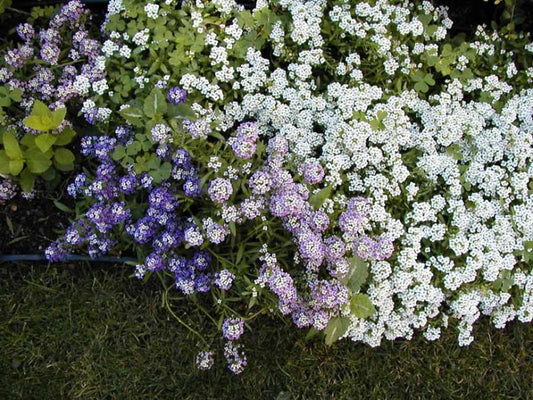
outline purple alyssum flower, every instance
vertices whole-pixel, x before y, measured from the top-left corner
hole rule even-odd
[[[322,182],[325,174],[324,170],[321,165],[317,162],[308,162],[302,166],[303,176],[306,182],[313,185]]]
[[[216,203],[220,204],[224,203],[229,200],[233,192],[233,188],[231,183],[228,179],[222,178],[217,178],[209,183],[208,193],[212,201]]]
[[[227,341],[224,347],[224,355],[228,364],[230,371],[236,375],[242,373],[247,365],[247,359],[245,354],[242,349],[242,345],[236,344],[232,341]]]
[[[167,100],[172,104],[177,105],[182,104],[186,102],[187,94],[185,90],[179,87],[170,87],[167,93]]]
[[[210,370],[214,363],[214,351],[202,351],[197,354],[195,361],[197,368],[201,370]]]
[[[235,275],[230,272],[229,270],[225,269],[224,269],[219,272],[215,274],[215,280],[214,282],[217,287],[223,290],[228,290],[230,289],[235,278]]]
[[[244,331],[244,321],[239,318],[228,318],[224,320],[222,327],[222,334],[225,339],[233,341],[239,339],[242,335]]]

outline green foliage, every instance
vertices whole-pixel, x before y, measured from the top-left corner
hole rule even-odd
[[[36,99],[30,115],[23,120],[24,125],[31,129],[43,132],[47,132],[58,128],[65,118],[66,112],[66,108],[64,107],[51,111],[44,103]]]
[[[372,303],[370,299],[366,294],[359,293],[352,296],[350,300],[350,310],[352,314],[358,318],[364,319],[369,317],[374,314],[376,310]]]
[[[61,147],[71,143],[76,134],[72,128],[66,127],[59,132],[54,132],[63,122],[66,112],[66,108],[62,108],[52,111],[42,101],[36,100],[29,116],[24,119],[23,123],[28,127],[43,132],[37,135],[26,133],[20,138],[14,131],[2,129],[0,155],[0,174],[18,178],[23,191],[27,193],[33,189],[36,177],[40,175],[44,178],[56,176],[54,169],[62,171],[69,171],[73,169],[75,157],[71,150]],[[19,99],[16,93],[9,98]]]
[[[339,340],[347,331],[350,325],[350,319],[346,317],[339,317],[331,318],[327,326],[324,330],[325,338],[325,345],[330,346],[335,342]]]
[[[368,266],[366,262],[362,259],[356,255],[354,255],[348,259],[350,266],[350,270],[345,278],[340,281],[345,284],[352,294],[358,293],[363,285],[364,285],[369,275],[368,270]]]
[[[12,2],[12,0],[0,0],[0,15],[4,13],[6,8],[11,6]]]

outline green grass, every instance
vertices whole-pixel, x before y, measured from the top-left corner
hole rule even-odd
[[[479,323],[475,332],[476,340],[469,348],[458,348],[453,330],[449,330],[438,343],[429,343],[419,337],[412,341],[385,342],[379,349],[344,341],[328,349],[318,340],[309,343],[304,340],[305,332],[266,317],[253,323],[254,332],[247,332],[244,339],[250,366],[241,376],[231,376],[219,354],[214,368],[206,373],[195,369],[193,359],[197,351],[196,340],[161,307],[161,292],[155,279],[144,286],[135,279],[130,279],[122,267],[91,267],[84,265],[48,267],[44,264],[32,266],[0,265],[0,399],[301,399],[533,399],[533,326],[514,322],[504,331],[493,329],[486,320]],[[177,311],[184,319],[194,320],[194,310],[184,305]]]

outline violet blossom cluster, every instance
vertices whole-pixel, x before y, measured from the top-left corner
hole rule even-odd
[[[349,290],[340,280],[346,277],[350,270],[350,265],[346,258],[349,254],[364,255],[364,259],[385,259],[392,254],[392,243],[384,237],[372,238],[364,234],[365,219],[369,211],[369,202],[360,197],[350,199],[347,203],[347,209],[341,213],[338,223],[342,236],[335,234],[335,221],[321,208],[316,209],[311,202],[311,182],[320,183],[324,175],[323,167],[317,162],[309,164],[302,172],[304,183],[299,183],[285,166],[289,148],[287,140],[278,136],[268,141],[266,162],[249,174],[248,185],[251,194],[234,206],[229,199],[234,193],[231,178],[217,177],[210,182],[208,192],[212,201],[219,206],[226,221],[233,221],[239,224],[262,217],[279,220],[294,242],[298,261],[307,274],[304,291],[297,290],[295,281],[289,272],[283,270],[273,255],[262,257],[271,261],[263,263],[256,281],[260,286],[266,286],[278,297],[278,308],[283,315],[291,315],[297,327],[313,326],[319,330],[324,329],[331,317],[339,315],[341,307],[349,301]],[[235,144],[245,140],[257,141],[258,135],[257,123],[245,121],[238,126],[236,136],[228,140],[237,159],[246,159]]]
[[[63,107],[67,102],[86,98],[92,85],[100,81],[105,81],[106,73],[100,55],[100,41],[91,37],[87,23],[90,19],[89,10],[78,0],[72,0],[63,6],[50,20],[47,27],[36,31],[34,27],[27,23],[20,24],[15,31],[22,42],[15,48],[9,49],[2,58],[5,65],[0,65],[0,83],[5,83],[12,89],[19,89],[22,94],[21,105],[29,112],[34,100],[38,99],[48,104],[52,109]],[[24,126],[17,117],[10,117],[8,123],[17,124],[30,133],[37,133]],[[60,131],[66,124],[59,126]]]

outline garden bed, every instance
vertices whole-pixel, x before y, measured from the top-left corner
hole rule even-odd
[[[52,263],[83,255],[98,263],[107,256],[120,257],[139,280],[161,286],[162,305],[196,340],[196,366],[204,371],[222,359],[236,376],[249,364],[243,343],[266,316],[305,330],[308,339],[319,335],[329,347],[343,338],[377,347],[390,340],[436,340],[454,330],[462,347],[474,341],[475,322],[484,314],[500,329],[515,319],[529,324],[533,317],[533,226],[529,218],[533,209],[533,89],[533,42],[525,30],[529,29],[527,2],[450,4],[450,10],[432,3],[313,1],[285,0],[250,3],[245,8],[230,0],[179,3],[173,0],[158,3],[112,0],[105,11],[97,5],[92,12],[79,1],[14,14],[30,22],[5,29],[0,77],[0,199],[7,228],[0,233],[0,254],[39,253]],[[199,318],[196,323],[173,312],[175,304],[186,301],[191,304]]]

